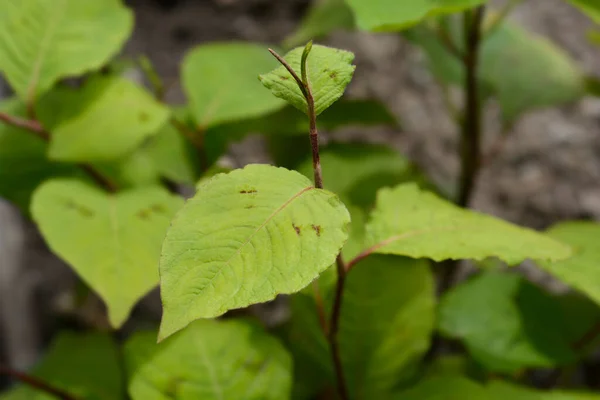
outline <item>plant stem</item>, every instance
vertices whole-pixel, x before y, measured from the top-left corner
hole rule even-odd
[[[65,391],[26,373],[20,372],[12,369],[4,365],[0,364],[0,374],[17,380],[27,385],[51,395],[62,400],[78,400],[77,397]]]
[[[579,340],[572,345],[572,348],[577,351],[583,351],[599,337],[600,337],[600,321],[597,321]]]
[[[24,129],[34,134],[46,142],[50,142],[50,135],[38,121],[25,119],[0,112],[0,121],[18,128]],[[87,173],[92,180],[109,192],[113,193],[117,191],[116,186],[108,179],[104,176],[95,168],[89,164],[83,163],[77,165]]]
[[[314,182],[316,188],[323,189],[323,184],[322,171],[320,163],[318,130],[317,129],[316,120],[315,103],[308,77],[307,64],[307,59],[312,47],[312,42],[309,42],[306,46],[302,55],[301,64],[301,79],[285,59],[269,48],[269,51],[286,69],[294,79],[305,98],[307,103],[307,112],[309,119],[309,134],[311,145],[313,160]],[[344,375],[340,351],[337,338],[346,275],[346,267],[340,253],[336,260],[337,272],[338,278],[336,284],[336,291],[329,325],[329,329],[324,331],[328,341],[333,362],[336,377],[338,397],[342,400],[348,400],[349,396]],[[319,314],[324,313],[324,310],[319,309]],[[317,307],[321,307],[317,302]]]

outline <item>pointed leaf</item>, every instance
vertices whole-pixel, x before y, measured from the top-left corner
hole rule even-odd
[[[167,121],[169,110],[152,98],[148,92],[126,79],[114,77],[96,77],[87,82],[81,90],[62,88],[51,92],[43,98],[38,108],[39,117],[46,128],[52,132],[49,156],[53,159],[73,162],[78,161],[84,162],[113,160],[122,157],[136,148],[148,137],[153,134]]]
[[[328,34],[336,30],[354,28],[354,17],[351,10],[344,0],[316,0],[310,7],[307,13],[303,18],[298,29],[284,40],[284,45],[288,48],[301,45],[311,40],[319,38]]]
[[[115,327],[122,325],[128,316],[133,305],[154,286],[158,283],[158,261],[161,243],[172,216],[182,203],[182,199],[158,187],[150,187],[131,190],[116,194],[107,194],[96,188],[78,181],[57,179],[46,182],[35,192],[32,204],[32,215],[47,243],[54,252],[70,264],[88,285],[97,292],[107,305],[111,324]]]
[[[69,332],[59,334],[38,366],[34,368],[31,374],[56,387],[66,391],[82,399],[107,400],[118,400],[123,398],[124,389],[123,374],[120,367],[118,351],[111,337],[107,335],[96,333],[80,334]],[[0,400],[55,400],[56,397],[24,385],[20,385],[14,389],[4,394],[0,394]]]
[[[314,187],[309,180],[297,172],[265,165],[249,165],[243,169],[217,175],[199,187],[197,193],[176,216],[164,242],[160,264],[161,292],[164,307],[160,335],[163,339],[196,319],[216,317],[230,310],[273,299],[278,294],[294,293],[305,287],[334,261],[346,239],[350,218],[347,210],[334,194]]]
[[[349,6],[353,9],[358,26],[363,30],[376,31],[397,31],[418,23],[425,18],[431,15],[452,13],[461,11],[484,3],[488,0],[371,0],[346,0]]]
[[[591,328],[598,316],[597,312],[575,320],[569,317],[570,311],[562,305],[562,299],[548,294],[518,275],[504,274],[494,272],[478,276],[456,287],[444,296],[440,304],[439,326],[442,333],[450,337],[463,340],[472,356],[490,371],[511,373],[525,368],[542,367],[550,367],[568,364],[576,361],[578,356],[572,346],[586,330]]]
[[[0,69],[20,98],[30,100],[50,89],[60,78],[78,75],[99,68],[118,52],[133,29],[133,13],[123,6],[121,0],[3,0],[2,5],[2,14],[0,18]]]
[[[600,247],[597,240],[600,236],[600,224],[593,222],[577,222],[574,221],[557,224],[548,231],[548,235],[572,246],[574,250],[573,257],[559,262],[539,262],[540,267],[553,275],[557,278],[570,285],[575,289],[580,291],[588,296],[597,303],[600,304],[600,272],[598,267],[600,266]]]
[[[315,104],[315,111],[317,115],[321,113],[341,97],[346,87],[350,82],[356,67],[351,64],[354,58],[354,54],[348,51],[317,45],[313,45],[307,60],[308,79],[310,83]],[[276,69],[266,74],[260,75],[260,79],[264,86],[270,90],[274,96],[282,98],[299,110],[307,114],[307,103],[300,89],[290,73],[281,65]],[[305,47],[299,47],[285,54],[284,58],[296,73],[300,76],[302,55]]]
[[[58,164],[47,159],[47,143],[27,130],[16,128],[0,122],[0,196],[18,206],[24,214],[28,214],[31,195],[37,186],[45,180],[55,176],[73,176],[82,175],[79,169],[71,165]],[[0,111],[15,116],[24,118],[26,114],[26,108],[20,100],[12,99],[0,103]]]
[[[126,343],[125,356],[128,373],[130,377],[129,390],[132,400],[161,400],[165,399],[192,400],[279,400],[289,398],[291,386],[291,377],[292,365],[290,357],[282,345],[256,324],[241,320],[217,321],[211,320],[195,321],[185,330],[157,345],[155,333],[137,333]]]
[[[399,257],[378,255],[364,260],[348,273],[344,296],[344,302],[341,311],[339,341],[346,380],[353,399],[387,399],[398,383],[413,376],[418,360],[427,352],[434,326],[435,297],[433,276],[426,261]],[[306,369],[315,371],[313,391],[327,384],[334,385],[335,381],[328,346],[317,316],[314,287],[309,287],[292,297],[292,326],[288,338],[289,344],[296,357],[305,358]],[[331,269],[319,279],[317,287],[329,313],[332,305],[335,291],[335,273]],[[301,385],[305,377],[300,376],[295,379]]]
[[[469,259],[482,260],[488,257],[497,257],[511,265],[516,264],[528,258],[539,260],[558,260],[567,258],[571,252],[569,247],[548,237],[529,229],[516,226],[490,216],[463,209],[430,193],[422,191],[414,184],[406,184],[380,190],[377,199],[377,204],[367,228],[367,242],[370,247],[370,252],[403,255],[418,258],[424,257],[439,261],[446,259]]]
[[[256,117],[272,112],[284,106],[284,102],[271,96],[264,92],[256,78],[258,74],[276,65],[276,61],[270,55],[263,46],[247,43],[212,43],[197,47],[188,54],[182,64],[182,78],[185,91],[190,100],[191,110],[199,127],[206,128],[221,123],[233,121],[245,118]]]

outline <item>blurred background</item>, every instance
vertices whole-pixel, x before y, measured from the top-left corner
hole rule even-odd
[[[600,97],[587,96],[572,104],[527,113],[516,122],[503,144],[503,151],[481,170],[471,207],[523,225],[543,229],[557,221],[567,219],[600,219]],[[450,188],[455,184],[459,166],[457,155],[458,129],[448,112],[441,89],[427,66],[423,52],[400,35],[338,31],[317,42],[351,50],[356,54],[356,74],[346,94],[351,98],[380,100],[398,120],[398,127],[381,127],[365,129],[346,129],[335,134],[343,140],[360,140],[391,145],[419,166],[440,187]],[[103,308],[99,301],[90,300],[84,307],[72,311],[77,291],[75,274],[48,251],[32,223],[25,219],[16,208],[0,199],[0,360],[18,369],[28,368],[35,362],[58,327],[88,323],[101,327],[106,325]],[[294,32],[312,3],[308,0],[128,0],[128,5],[135,11],[135,30],[124,51],[124,56],[146,55],[153,63],[166,85],[165,101],[172,104],[184,103],[185,99],[180,84],[180,64],[185,53],[195,46],[204,42],[242,40],[274,45]],[[586,34],[593,27],[590,20],[561,0],[526,0],[515,8],[509,18],[529,31],[544,36],[569,55],[585,74],[600,77],[600,49],[586,41]],[[265,145],[258,136],[251,136],[231,146],[226,161],[237,166],[253,162],[269,162]],[[491,102],[485,109],[484,147],[490,148],[496,144],[501,131],[498,106]],[[160,319],[160,302],[155,290],[137,307],[130,322]],[[532,279],[554,290],[562,290],[561,286],[531,266],[524,265],[524,271]],[[460,91],[447,93],[459,103]],[[3,86],[0,97],[6,97],[11,93]],[[133,78],[143,80],[140,72],[132,71]],[[492,1],[493,6],[501,6],[505,1]]]

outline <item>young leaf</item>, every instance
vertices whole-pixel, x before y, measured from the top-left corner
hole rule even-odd
[[[350,82],[356,67],[351,64],[354,58],[354,53],[342,50],[314,44],[307,59],[308,80],[310,83],[315,104],[316,116],[321,113],[341,97],[346,87]],[[297,83],[284,66],[281,66],[272,71],[259,77],[264,86],[270,90],[274,96],[282,98],[299,110],[308,114],[307,103],[305,98]],[[300,76],[302,55],[305,49],[304,47],[299,47],[285,54],[284,58],[294,71]]]
[[[310,40],[319,38],[339,29],[350,29],[354,28],[354,17],[351,10],[344,0],[318,0],[312,4],[307,13],[303,18],[298,29],[284,40],[284,47],[289,48],[303,44]]]
[[[277,62],[266,52],[262,46],[248,43],[212,43],[205,45],[199,46],[187,55],[182,65],[183,86],[190,100],[191,110],[199,127],[204,129],[218,124],[267,114],[283,107],[285,103],[267,94],[256,80],[256,76],[266,69],[273,68]]]
[[[438,14],[444,14],[458,12],[484,3],[488,0],[377,0],[346,0],[348,4],[353,10],[359,27],[364,30],[375,31],[398,31],[410,26],[418,23],[427,16]]]
[[[106,303],[111,324],[115,327],[121,326],[128,316],[133,305],[154,286],[158,283],[158,260],[160,253],[160,246],[172,216],[182,204],[182,199],[158,187],[141,188],[116,194],[107,194],[94,187],[75,180],[56,180],[45,182],[34,194],[31,212],[41,232],[52,251],[68,262],[89,286],[96,291]]]
[[[133,400],[153,400],[172,398],[182,400],[255,400],[278,400],[290,398],[292,362],[289,355],[281,344],[256,324],[241,320],[218,321],[204,320],[194,322],[185,330],[157,345],[155,332],[143,332],[134,334],[125,347],[125,359],[130,378],[128,391]]]
[[[580,222],[572,221],[555,225],[547,232],[549,236],[568,244],[572,246],[574,250],[573,257],[559,262],[538,262],[539,266],[559,279],[585,294],[600,305],[600,271],[597,269],[600,264],[600,247],[597,240],[600,236],[600,224],[593,222]]]
[[[63,332],[56,337],[47,353],[39,365],[34,368],[31,374],[55,387],[68,392],[82,399],[109,400],[116,400],[123,399],[124,385],[122,378],[123,374],[120,368],[118,352],[110,336],[98,333],[84,334],[78,334],[70,332]],[[54,396],[25,385],[20,385],[5,394],[0,394],[0,400],[55,400]]]
[[[446,259],[469,259],[482,260],[488,257],[497,257],[512,265],[529,258],[537,260],[559,260],[567,258],[572,253],[569,247],[548,237],[529,229],[516,226],[490,216],[463,209],[432,194],[422,191],[414,184],[405,184],[390,188],[386,188],[379,191],[376,205],[367,228],[368,253],[396,254],[417,258],[425,257],[438,261]]]
[[[597,311],[576,321],[567,314],[561,298],[551,296],[518,275],[495,273],[482,274],[458,286],[446,294],[442,299],[440,305],[439,327],[442,333],[450,337],[463,340],[474,359],[491,371],[511,373],[525,368],[542,367],[550,367],[568,364],[577,360],[578,355],[572,346],[593,324],[598,316]]]
[[[340,320],[339,341],[346,380],[353,399],[381,399],[388,398],[399,382],[412,376],[419,360],[428,350],[434,324],[435,297],[433,276],[426,261],[399,257],[378,255],[364,260],[348,274]],[[317,317],[313,286],[292,297],[292,325],[288,339],[295,356],[305,358],[306,369],[320,371],[315,389],[319,388],[318,384],[335,383],[328,346]],[[335,292],[335,278],[331,269],[319,279],[317,287],[329,313]],[[303,383],[302,377],[297,377],[298,383]]]
[[[596,0],[567,0],[572,4],[577,7],[583,12],[587,14],[591,19],[600,24],[600,3]]]
[[[121,0],[4,0],[2,4],[2,15],[0,19],[0,69],[21,99],[32,100],[49,89],[61,78],[77,75],[99,68],[118,52],[133,28],[133,13],[123,6]]]
[[[75,162],[104,161],[120,158],[132,151],[151,135],[156,133],[169,117],[169,109],[155,101],[149,93],[126,79],[114,77],[94,77],[80,90],[62,88],[51,92],[43,98],[37,110],[39,118],[52,133],[49,155],[52,159]]]
[[[28,214],[31,195],[36,187],[45,180],[54,176],[76,176],[81,174],[76,166],[54,163],[47,159],[46,154],[48,145],[44,140],[25,130],[8,125],[0,122],[0,196],[18,206],[24,214]],[[19,117],[26,117],[26,108],[20,100],[12,99],[0,103],[0,111]]]
[[[243,169],[217,175],[199,187],[196,194],[176,216],[164,242],[160,264],[161,292],[164,307],[160,333],[161,340],[181,329],[195,319],[216,317],[230,310],[273,299],[277,295],[297,292],[306,286],[333,262],[347,238],[350,217],[345,207],[333,193],[314,188],[310,180],[296,172],[265,165],[249,165]]]

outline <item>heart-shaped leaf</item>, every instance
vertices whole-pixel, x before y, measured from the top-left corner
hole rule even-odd
[[[255,400],[278,400],[290,398],[292,362],[289,355],[283,346],[256,324],[241,320],[218,321],[212,320],[195,321],[188,328],[157,345],[155,332],[142,332],[134,334],[125,347],[125,357],[129,378],[129,392],[133,400],[147,400],[171,398],[181,400]]]
[[[572,250],[567,246],[533,230],[516,226],[490,216],[463,209],[432,194],[421,190],[414,184],[404,184],[391,188],[381,189],[378,194],[376,207],[367,226],[367,237],[368,253],[377,253],[403,255],[416,258],[426,257],[438,261],[446,259],[469,259],[482,260],[489,257],[497,257],[512,265],[529,258],[539,260],[561,260],[570,256]]]
[[[306,286],[335,261],[336,257],[347,238],[350,217],[345,207],[333,193],[315,188],[307,178],[296,172],[265,165],[251,165],[227,174],[219,174],[198,187],[197,193],[176,216],[164,242],[160,265],[163,316],[159,337],[163,339],[196,319],[217,317],[229,310],[271,300],[277,295],[297,292]]]
[[[26,100],[32,100],[52,87],[60,78],[82,74],[88,71],[99,68],[118,52],[133,28],[133,13],[123,6],[121,0],[4,0],[2,4],[2,13],[0,17],[0,68],[19,97]]]
[[[170,112],[168,108],[160,104],[144,89],[125,79],[116,77],[96,77],[86,83],[83,89],[77,90],[61,88],[49,93],[40,103],[37,112],[45,127],[52,132],[49,157],[57,160],[81,162],[114,160],[131,152],[148,137],[156,132],[166,122]]]
[[[70,265],[92,289],[96,291],[106,303],[111,324],[115,327],[122,325],[134,304],[154,286],[158,283],[158,261],[160,253],[160,246],[172,216],[182,204],[182,199],[157,186],[130,190],[115,194],[107,194],[92,186],[76,180],[57,179],[45,182],[34,194],[31,211],[34,219],[50,248]]]
[[[307,74],[315,104],[316,116],[321,113],[342,96],[346,87],[350,82],[356,67],[351,64],[355,56],[351,52],[319,45],[313,45],[307,59]],[[270,90],[275,96],[285,100],[299,110],[308,114],[307,102],[296,81],[283,65],[276,69],[259,77],[264,86]],[[299,77],[301,73],[301,64],[304,47],[298,47],[286,54],[284,58]]]
[[[204,129],[217,124],[227,122],[264,115],[283,107],[285,103],[280,100],[267,95],[256,80],[256,76],[265,70],[275,66],[276,62],[262,46],[249,43],[212,43],[197,47],[188,54],[182,64],[182,74],[183,86],[190,100],[191,110],[199,127]]]

